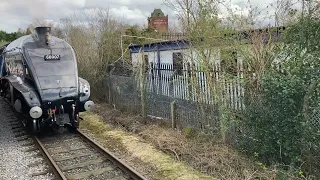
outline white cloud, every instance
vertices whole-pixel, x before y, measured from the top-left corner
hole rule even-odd
[[[52,20],[58,22],[62,18],[70,16],[74,13],[79,13],[97,8],[108,8],[113,16],[119,17],[131,24],[147,24],[147,18],[155,8],[161,8],[164,12],[164,13],[169,15],[169,23],[174,21],[176,19],[175,14],[171,9],[164,4],[164,0],[147,0],[143,1],[139,0],[0,0],[0,16],[2,20],[0,24],[0,29],[10,32],[16,31],[19,28],[25,28],[36,18],[42,20]],[[226,7],[233,9],[234,13],[238,14],[247,15],[250,9],[247,4],[247,0],[231,0],[230,4]],[[262,3],[261,0],[251,0],[251,4],[256,5],[263,7],[276,0],[264,0]]]
[[[130,9],[126,6],[122,6],[118,8],[111,8],[110,11],[114,16],[118,16],[123,17],[129,20],[133,20],[137,19],[142,20],[146,20],[147,18],[146,12],[141,11],[143,10],[137,9]]]
[[[161,8],[165,14],[169,14],[172,19],[173,14],[171,10],[163,4],[163,0],[154,0],[149,2],[138,0],[0,0],[0,17],[2,18],[2,22],[0,24],[0,29],[10,32],[16,31],[19,28],[26,28],[28,24],[32,23],[33,19],[38,19],[42,20],[49,19],[54,21],[58,21],[62,18],[68,17],[75,13],[78,13],[89,9],[98,8],[108,8],[114,16],[119,16],[124,19],[129,23],[134,24],[147,24],[147,18],[154,9],[155,8]]]

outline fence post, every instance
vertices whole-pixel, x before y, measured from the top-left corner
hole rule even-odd
[[[113,67],[109,73],[108,80],[108,92],[109,104],[112,105],[113,104],[112,89],[112,74],[115,69],[115,67]]]
[[[171,113],[172,127],[174,130],[176,127],[176,101],[173,101],[171,104]]]
[[[146,65],[144,61],[144,59],[142,59],[141,66],[140,65],[140,70],[139,74],[140,78],[139,77],[140,85],[141,101],[141,114],[144,120],[147,118],[147,96],[146,92],[147,94],[146,85],[145,72],[144,72]],[[143,56],[141,57],[144,57],[144,53]]]
[[[147,116],[147,101],[146,94],[146,90],[147,89],[143,88],[141,90],[141,104],[142,108],[141,106],[142,110],[141,108],[142,117],[145,119]]]
[[[112,92],[111,87],[111,81],[110,83],[111,79],[112,78],[109,78],[108,87],[108,95],[109,103],[111,106],[113,101],[112,98],[112,93],[111,90]]]

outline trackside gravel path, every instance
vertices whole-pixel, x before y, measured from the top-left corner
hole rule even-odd
[[[15,132],[14,128],[19,126],[18,120],[13,111],[9,108],[7,103],[0,97],[0,180],[23,180],[48,179],[52,179],[52,175],[48,174],[35,177],[32,177],[31,175],[47,168],[40,155],[37,155],[39,151],[35,150],[29,151],[33,145],[32,140],[25,135],[20,135]]]

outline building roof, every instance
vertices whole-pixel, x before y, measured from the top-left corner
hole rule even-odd
[[[161,9],[154,9],[154,10],[151,14],[151,18],[156,17],[166,17],[162,11]]]
[[[189,47],[190,43],[189,41],[185,40],[177,40],[173,41],[169,41],[157,42],[148,44],[138,45],[130,45],[129,48],[131,53],[137,53],[141,51],[146,52],[160,51],[173,50],[185,49]]]
[[[161,51],[172,50],[187,49],[192,43],[193,45],[200,44],[204,41],[204,38],[199,38],[199,40],[188,40],[184,39],[180,40],[166,41],[152,43],[139,45],[131,45],[130,44],[129,49],[131,53],[136,53],[142,51],[146,52]],[[254,32],[257,32],[263,34],[263,33],[267,34],[269,30],[257,29],[256,30],[252,30],[240,32],[236,34],[225,34],[224,37],[219,38],[215,38],[212,43],[212,46],[216,46],[221,45],[221,41],[223,43],[225,38],[229,38],[232,40],[247,40],[247,43],[250,43],[250,34]],[[274,31],[273,32],[271,37],[273,41],[279,41],[281,38],[282,30],[286,30],[285,29],[284,27],[279,27]],[[267,36],[263,36],[263,42],[267,44],[270,39],[270,35],[265,35]]]

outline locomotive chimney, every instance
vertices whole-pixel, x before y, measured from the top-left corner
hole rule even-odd
[[[38,41],[41,43],[46,43],[44,44],[48,45],[50,40],[51,27],[36,27],[35,30],[35,32],[38,38]]]

